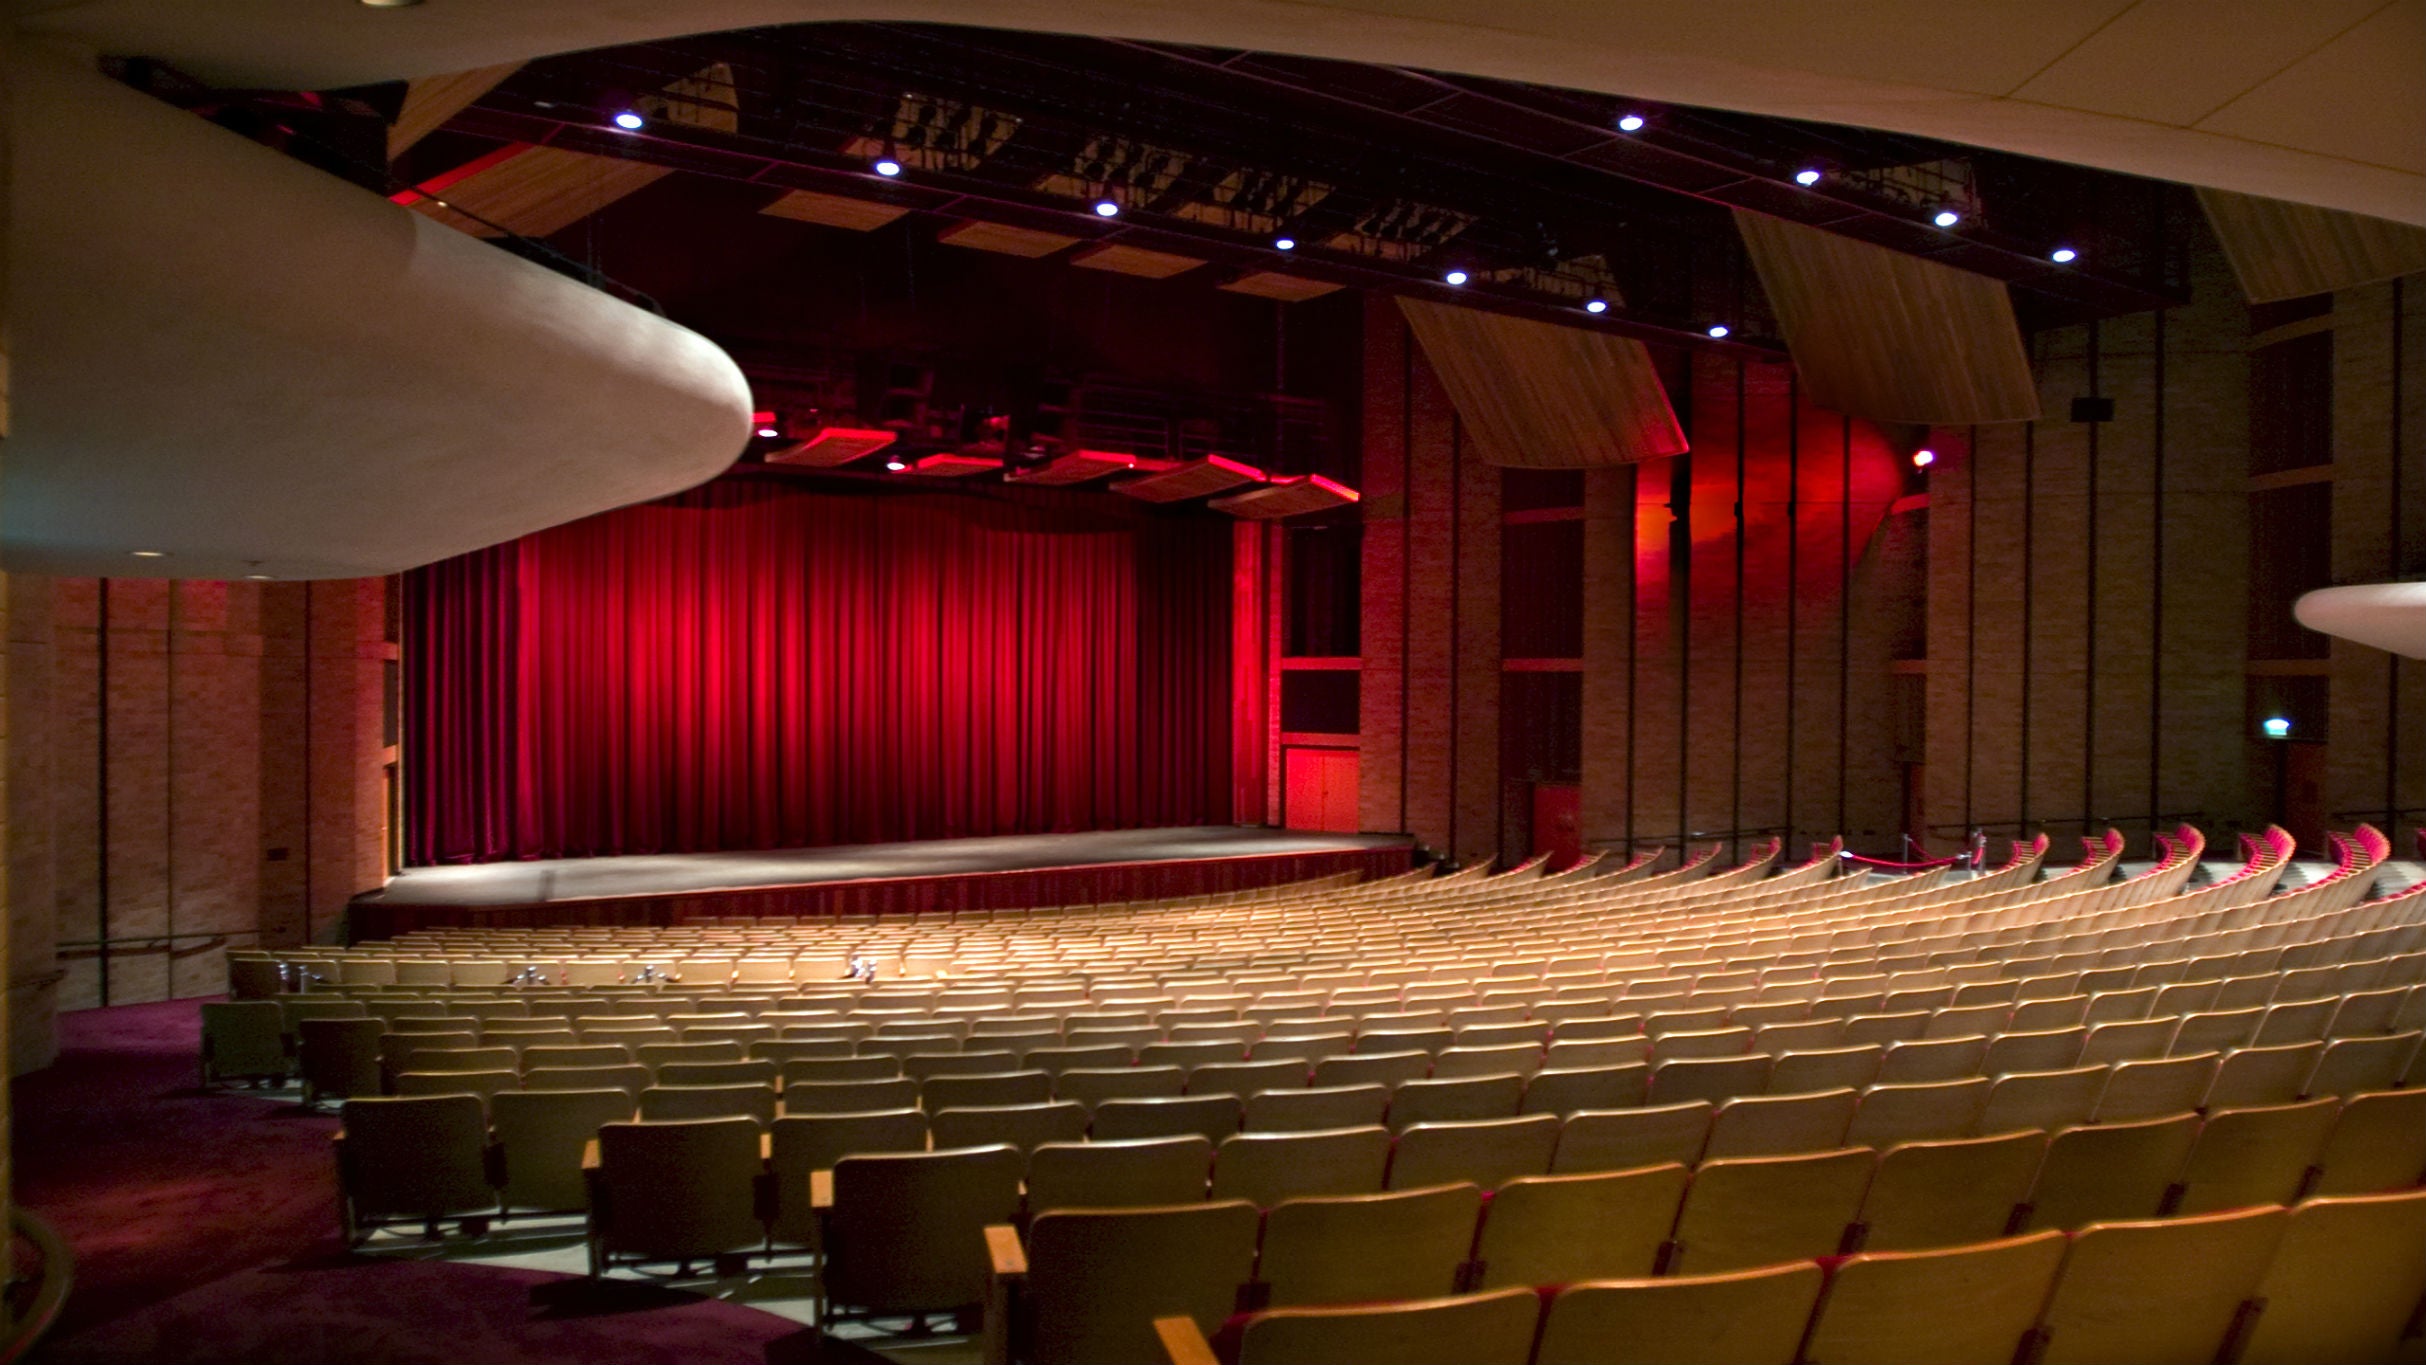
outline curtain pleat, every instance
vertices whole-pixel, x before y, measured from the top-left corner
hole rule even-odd
[[[859,497],[728,479],[670,499],[608,513],[415,571],[407,592],[409,858],[416,863],[769,848],[1228,821],[1232,759],[1230,527],[1208,518],[1091,518],[1078,530],[1066,510],[953,496]]]

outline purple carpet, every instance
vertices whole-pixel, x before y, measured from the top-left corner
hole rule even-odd
[[[290,1103],[233,1093],[197,1094],[198,1001],[62,1014],[59,1063],[14,1082],[16,1197],[54,1223],[75,1251],[75,1285],[61,1318],[34,1358],[60,1362],[499,1362],[775,1362],[877,1359],[840,1343],[819,1348],[795,1321],[674,1289],[468,1264],[371,1258],[349,1254],[337,1233],[330,1117],[306,1114]]]

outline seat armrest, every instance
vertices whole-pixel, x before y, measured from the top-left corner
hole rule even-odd
[[[1168,1365],[1219,1365],[1217,1356],[1193,1318],[1185,1315],[1154,1318],[1153,1325],[1162,1345]]]
[[[819,1169],[809,1172],[810,1205],[813,1211],[829,1212],[834,1206],[833,1172],[829,1169]]]
[[[1024,1278],[1028,1270],[1025,1254],[1016,1229],[1008,1224],[993,1224],[985,1226],[984,1231],[993,1276],[1004,1279]]]
[[[990,1264],[980,1350],[983,1365],[1007,1365],[1011,1357],[1012,1321],[1016,1298],[1029,1269],[1017,1230],[1008,1224],[990,1224],[982,1228]]]
[[[600,1142],[594,1137],[585,1142],[582,1154],[581,1168],[586,1172],[601,1170],[602,1164]]]

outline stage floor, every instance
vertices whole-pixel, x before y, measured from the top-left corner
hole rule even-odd
[[[976,874],[1150,863],[1356,852],[1409,847],[1406,836],[1346,835],[1253,827],[1213,826],[936,840],[787,850],[528,861],[406,869],[366,901],[388,905],[465,906],[528,905],[627,897],[684,895],[849,881],[972,876]]]

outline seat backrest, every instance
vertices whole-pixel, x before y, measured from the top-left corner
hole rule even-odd
[[[1021,1053],[1020,1064],[1022,1069],[1043,1070],[1057,1077],[1065,1072],[1077,1069],[1102,1070],[1125,1068],[1135,1062],[1134,1049],[1123,1044],[1090,1047],[1051,1046],[1031,1049]]]
[[[2215,1052],[2164,1059],[2127,1060],[2114,1063],[2093,1112],[2093,1120],[2102,1123],[2134,1120],[2193,1111],[2211,1086],[2220,1057]]]
[[[2290,1103],[2300,1098],[2307,1080],[2324,1046],[2320,1041],[2259,1048],[2239,1048],[2224,1054],[2203,1104],[2211,1112],[2218,1109]]]
[[[1435,1054],[1431,1076],[1436,1079],[1497,1076],[1511,1074],[1526,1076],[1539,1069],[1543,1054],[1543,1048],[1537,1043],[1515,1042],[1490,1046],[1458,1044]]]
[[[1240,1328],[1237,1365],[1306,1365],[1310,1362],[1385,1360],[1398,1365],[1527,1365],[1542,1307],[1539,1298],[1527,1289],[1504,1290],[1395,1304],[1334,1308],[1310,1307],[1275,1309],[1251,1315]]]
[[[748,1118],[727,1117],[667,1122],[608,1123],[599,1130],[600,1160],[593,1228],[608,1250],[655,1259],[699,1259],[748,1248],[764,1240],[764,1227],[757,1214],[755,1180],[761,1168],[760,1124]]]
[[[1847,1146],[1868,1146],[1881,1150],[1900,1142],[1945,1140],[1961,1137],[1976,1131],[1993,1083],[1984,1076],[1959,1080],[1871,1086],[1862,1093],[1843,1142]]]
[[[726,1041],[709,1042],[658,1042],[642,1043],[635,1048],[635,1059],[645,1065],[660,1067],[670,1063],[688,1062],[739,1061],[746,1059],[742,1044]]]
[[[502,1092],[490,1099],[490,1121],[499,1147],[504,1178],[503,1199],[508,1207],[548,1210],[573,1210],[587,1207],[581,1160],[586,1146],[606,1123],[631,1121],[635,1113],[634,1096],[619,1088]]]
[[[1983,1135],[2033,1129],[2049,1132],[2088,1122],[2110,1069],[2100,1065],[2055,1071],[2002,1074],[1995,1078],[1978,1120],[1977,1131]]]
[[[359,1214],[434,1216],[496,1206],[497,1197],[488,1180],[483,1154],[487,1139],[487,1124],[481,1099],[468,1093],[422,1096],[349,1098],[341,1109],[340,1182],[347,1200]]]
[[[1225,1138],[1216,1151],[1212,1174],[1212,1199],[1244,1199],[1266,1209],[1296,1197],[1380,1193],[1393,1144],[1387,1129],[1372,1125],[1300,1132],[1245,1132]]]
[[[973,1147],[1006,1144],[1026,1153],[1045,1143],[1079,1141],[1086,1135],[1089,1119],[1087,1108],[1075,1101],[1064,1100],[1010,1105],[956,1107],[931,1113],[930,1121],[937,1147]]]
[[[527,1091],[582,1090],[610,1088],[622,1090],[636,1106],[639,1092],[652,1082],[649,1069],[636,1063],[622,1065],[593,1067],[538,1067],[525,1072],[522,1079],[522,1088]]]
[[[518,1058],[521,1068],[526,1072],[543,1068],[592,1067],[623,1066],[632,1063],[629,1051],[621,1046],[542,1043],[519,1048]]]
[[[1208,1173],[1214,1157],[1214,1145],[1199,1135],[1091,1142],[1045,1142],[1031,1151],[1027,1171],[1027,1209],[1030,1216],[1058,1209],[1136,1207],[1185,1204],[1206,1199]]]
[[[2173,1018],[2105,1022],[2090,1024],[2077,1065],[2096,1065],[2164,1057],[2182,1021]]]
[[[2076,1066],[2088,1034],[2086,1027],[2071,1025],[2046,1029],[2009,1031],[1993,1040],[1981,1064],[1981,1073],[1993,1077],[2015,1074],[2066,1070]]]
[[[900,1059],[889,1056],[795,1057],[780,1063],[780,1079],[784,1086],[807,1083],[826,1083],[899,1079],[902,1075]],[[760,1044],[757,1049],[762,1050],[768,1045]]]
[[[1717,1103],[1731,1098],[1764,1093],[1772,1060],[1769,1055],[1756,1053],[1739,1056],[1688,1058],[1654,1062],[1646,1102],[1658,1106],[1699,1099]]]
[[[667,1063],[657,1068],[656,1079],[662,1085],[701,1085],[754,1084],[773,1089],[777,1076],[777,1064],[764,1060]]]
[[[1430,1054],[1419,1050],[1400,1051],[1327,1057],[1316,1063],[1312,1085],[1324,1088],[1364,1084],[1394,1085],[1428,1076],[1431,1060]]]
[[[408,1071],[394,1077],[394,1092],[399,1095],[425,1096],[438,1095],[472,1095],[485,1107],[493,1095],[520,1088],[520,1076],[509,1068],[475,1071]]]
[[[1647,1037],[1584,1039],[1555,1036],[1544,1051],[1544,1069],[1583,1069],[1649,1062],[1651,1045]]]
[[[199,1008],[204,1065],[212,1076],[283,1076],[292,1064],[286,1053],[284,1016],[275,1000],[261,999],[206,1003]]]
[[[1387,1180],[1390,1189],[1411,1189],[1462,1181],[1488,1189],[1520,1176],[1548,1174],[1563,1123],[1554,1115],[1538,1114],[1489,1120],[1414,1124],[1399,1133]]]
[[[1501,1184],[1487,1207],[1476,1253],[1483,1287],[1572,1283],[1583,1279],[1648,1276],[1656,1272],[1661,1250],[1672,1230],[1688,1179],[1687,1167],[1673,1163],[1630,1171],[1566,1176],[1526,1176]]]
[[[837,1302],[880,1312],[935,1311],[976,1304],[984,1297],[990,1267],[982,1228],[1012,1222],[1017,1215],[1025,1157],[1008,1144],[907,1153],[857,1155],[844,1158],[833,1168],[834,1205],[826,1226],[824,1274],[829,1295]]]
[[[1850,1087],[1810,1094],[1750,1096],[1729,1100],[1717,1107],[1703,1158],[1779,1155],[1832,1150],[1842,1146],[1856,1108],[1858,1095]]]
[[[1097,1141],[1197,1134],[1214,1144],[1240,1130],[1245,1105],[1233,1094],[1105,1100],[1093,1107],[1090,1133]]]
[[[2221,1358],[2243,1306],[2253,1295],[2284,1231],[2288,1213],[2278,1206],[2157,1220],[2096,1223],[2072,1237],[2040,1324],[2043,1365],[2085,1365],[2106,1361],[2211,1360]]]
[[[1640,1107],[1647,1093],[1649,1066],[1645,1062],[1595,1067],[1544,1069],[1529,1077],[1519,1108],[1520,1113],[1551,1113],[1566,1117],[1580,1110]]]
[[[1849,1087],[1859,1090],[1876,1082],[1886,1049],[1883,1044],[1852,1045],[1777,1053],[1768,1080],[1769,1094],[1799,1094]]]
[[[2397,1360],[2419,1302],[2426,1299],[2426,1188],[2385,1194],[2312,1198],[2291,1210],[2273,1257],[2255,1292],[2266,1304],[2239,1359],[2242,1365],[2298,1365],[2302,1362],[2356,1362]]]
[[[1006,1073],[1019,1070],[1017,1054],[1003,1049],[978,1050],[919,1052],[900,1057],[903,1075],[922,1081],[935,1077]]]
[[[1243,1099],[1261,1090],[1301,1087],[1307,1084],[1310,1069],[1302,1062],[1284,1058],[1257,1062],[1231,1061],[1198,1065],[1188,1072],[1184,1092],[1188,1094],[1231,1094]]]
[[[2205,1010],[2184,1015],[2168,1050],[2186,1054],[2248,1047],[2255,1034],[2265,1012],[2261,1007],[2252,1006],[2234,1010]]]
[[[1102,1068],[1075,1068],[1063,1071],[1054,1079],[1054,1093],[1057,1098],[1075,1100],[1091,1106],[1114,1099],[1176,1097],[1183,1093],[1186,1073],[1179,1065]]]
[[[1636,1109],[1578,1112],[1568,1117],[1561,1130],[1551,1169],[1552,1174],[1575,1174],[1624,1170],[1673,1162],[1690,1165],[1698,1162],[1705,1148],[1716,1107],[1707,1101],[1695,1101]]]
[[[1812,1322],[1806,1352],[1811,1360],[1857,1360],[1883,1362],[2007,1362],[2016,1358],[2046,1296],[2066,1247],[2062,1234],[2049,1232],[1945,1250],[1861,1253],[1847,1258],[1833,1273]]]
[[[769,1086],[747,1083],[735,1085],[653,1085],[640,1091],[639,1108],[643,1121],[689,1120],[742,1117],[764,1125],[772,1122],[776,1112],[776,1095]]]
[[[1251,1278],[1256,1252],[1258,1210],[1244,1201],[1213,1201],[1158,1208],[1061,1210],[1038,1215],[1028,1229],[1026,1294],[1031,1326],[1026,1358],[1043,1365],[1083,1362],[1159,1360],[1162,1355],[1151,1323],[1157,1317],[1186,1315],[1208,1336],[1231,1314],[1240,1286]]]
[[[791,1082],[781,1092],[783,1111],[788,1114],[861,1112],[916,1107],[919,1099],[919,1083],[908,1078],[895,1076],[889,1079],[865,1080]]]
[[[1983,1035],[1900,1040],[1886,1044],[1877,1079],[1882,1082],[1923,1082],[1961,1079],[1978,1074],[1989,1045],[1989,1039]]]
[[[2054,1135],[2033,1186],[2027,1228],[2070,1230],[2094,1222],[2156,1217],[2170,1188],[2182,1171],[2200,1122],[2194,1114],[2183,1114],[2168,1118],[2069,1129]]]
[[[2341,1108],[2339,1100],[2325,1098],[2306,1102],[2213,1111],[2203,1121],[2178,1182],[2181,1192],[2171,1211],[2192,1214],[2264,1204],[2290,1204],[2300,1196],[2312,1168],[2316,1165]]]
[[[1396,1131],[1417,1123],[1472,1120],[1512,1117],[1517,1113],[1526,1082],[1520,1073],[1406,1081],[1393,1088],[1385,1121]]]
[[[2369,1193],[2414,1187],[2426,1178],[2426,1089],[2411,1089],[2362,1095],[2347,1099],[2318,1160],[2320,1174],[2311,1193],[2337,1195]]]
[[[1264,1090],[1248,1097],[1244,1121],[1248,1130],[1272,1132],[1308,1131],[1381,1124],[1389,1101],[1389,1088],[1379,1084]]]
[[[2046,1147],[2046,1135],[2033,1130],[1979,1138],[1905,1143],[1882,1152],[1859,1216],[1861,1249],[1876,1251],[1915,1250],[1991,1240],[2005,1235],[2028,1196]]]
[[[1868,1148],[1798,1156],[1735,1158],[1705,1161],[1697,1168],[1682,1204],[1668,1268],[1675,1273],[1703,1274],[1838,1253],[1857,1217],[1877,1158]]]
[[[1042,1070],[938,1075],[927,1078],[920,1085],[921,1106],[931,1113],[955,1107],[1041,1103],[1053,1099],[1053,1077]]]
[[[1535,1365],[1792,1365],[1823,1286],[1823,1272],[1815,1262],[1804,1262],[1730,1273],[1582,1282],[1561,1289],[1545,1311]]]
[[[2419,1049],[2421,1034],[2414,1030],[2393,1035],[2339,1039],[2329,1042],[2303,1087],[2309,1096],[2348,1096],[2391,1089],[2400,1083]]]
[[[1480,1191],[1470,1184],[1368,1195],[1315,1197],[1284,1201],[1267,1213],[1257,1277],[1268,1287],[1270,1305],[1333,1304],[1434,1297],[1454,1292],[1471,1248],[1482,1201]]]

